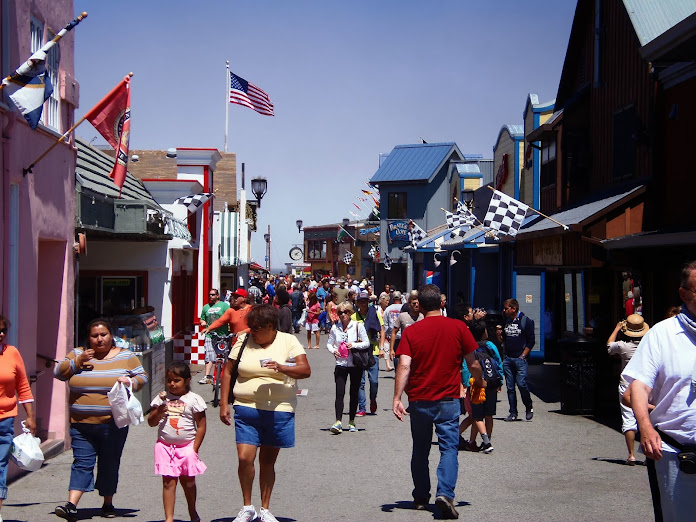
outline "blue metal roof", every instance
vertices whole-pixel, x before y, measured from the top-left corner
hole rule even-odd
[[[641,46],[644,46],[683,20],[696,12],[696,0],[662,0],[658,1],[652,0],[622,0],[625,6]]]
[[[478,163],[456,163],[455,166],[456,170],[460,175],[471,174],[479,174],[481,173]]]
[[[445,161],[455,152],[455,159],[462,159],[462,155],[454,141],[446,143],[432,143],[405,145],[396,146],[370,180],[370,183],[409,181],[427,181],[439,171]]]

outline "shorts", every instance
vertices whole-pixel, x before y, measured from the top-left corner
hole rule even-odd
[[[205,354],[205,363],[215,362],[217,358],[217,355],[215,351],[213,343],[212,338],[206,335],[204,342]]]
[[[155,474],[158,475],[174,477],[185,476],[191,477],[203,474],[207,467],[199,458],[198,454],[193,449],[193,441],[181,444],[172,444],[159,440],[156,443],[154,451],[155,469]]]
[[[255,446],[267,446],[279,448],[290,448],[295,446],[295,412],[268,411],[240,405],[234,405],[234,412],[236,444],[247,444]]]
[[[483,420],[485,416],[494,416],[496,413],[497,393],[496,388],[488,389],[487,387],[486,392],[486,398],[484,402],[480,404],[471,403],[471,415],[473,419],[478,421]]]
[[[319,331],[319,323],[312,323],[306,322],[305,327],[308,332],[314,332]]]

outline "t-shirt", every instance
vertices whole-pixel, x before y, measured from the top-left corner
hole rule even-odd
[[[268,359],[284,364],[289,360],[306,353],[301,345],[294,335],[281,332],[277,332],[276,337],[272,344],[265,348],[261,347],[250,338],[245,348],[238,366],[238,377],[234,387],[235,405],[247,406],[261,410],[295,412],[297,385],[289,386],[284,385],[285,374],[261,366],[261,360]],[[245,336],[241,335],[231,351],[229,358],[236,360]]]
[[[657,323],[643,337],[638,348],[621,375],[630,383],[637,379],[651,388],[651,401],[656,407],[650,414],[650,420],[653,425],[682,444],[696,444],[696,403],[691,385],[693,372],[696,367],[696,336],[684,328],[677,316]],[[663,442],[662,451],[676,452],[674,448]]]
[[[379,337],[375,340],[370,342],[373,349],[373,355],[378,356],[380,348],[379,345],[380,341]],[[351,320],[364,324],[365,318],[357,311],[351,316]],[[384,326],[384,322],[381,314],[377,313],[378,320],[381,326]]]
[[[324,309],[324,305],[326,297],[327,297],[328,293],[323,287],[320,287],[317,291],[316,293],[318,301],[322,310]]]
[[[385,330],[385,334],[389,339],[391,336],[392,330],[396,319],[401,312],[401,304],[396,303],[388,306],[384,311],[383,315],[384,317]],[[400,339],[402,331],[398,331],[396,335],[396,339]]]
[[[200,318],[203,321],[209,326],[218,319],[222,317],[229,308],[229,304],[223,301],[219,301],[212,305],[208,304],[204,305]],[[219,335],[224,336],[229,333],[229,326],[226,324],[216,329],[213,331]],[[213,332],[208,332],[205,337],[210,337]]]
[[[397,352],[399,356],[405,355],[411,357],[410,374],[405,390],[410,401],[433,401],[445,398],[458,398],[460,394],[461,370],[464,355],[474,351],[478,346],[466,325],[461,321],[439,316],[429,316],[404,330]]]
[[[194,414],[202,412],[206,410],[207,406],[203,398],[199,395],[190,391],[182,396],[177,396],[167,392],[167,397],[163,400],[157,395],[152,401],[150,405],[154,408],[159,407],[163,402],[167,401],[167,411],[159,422],[158,429],[158,439],[166,443],[173,444],[184,444],[194,440],[197,431],[197,427]]]
[[[419,313],[417,319],[414,320],[412,316],[407,312],[401,312],[396,318],[392,328],[398,328],[403,337],[403,331],[408,327],[419,321],[424,319],[423,313]]]
[[[9,417],[13,417],[17,415],[17,394],[19,397],[19,402],[24,403],[33,402],[33,397],[23,361],[19,351],[13,346],[9,345],[4,345],[0,343],[0,353],[2,358],[0,366],[0,419],[4,419]]]
[[[613,342],[608,344],[608,354],[616,354],[620,355],[622,362],[622,372],[634,354],[640,342],[640,337],[634,341],[621,341]],[[628,382],[623,377],[619,378],[622,385],[628,386]]]
[[[335,286],[333,290],[334,293],[337,297],[336,304],[339,305],[347,300],[348,298],[349,289],[344,287],[345,288],[340,288],[339,286]]]
[[[310,324],[319,324],[319,319],[318,317],[321,311],[319,303],[315,303],[314,305],[310,306],[307,310],[307,315],[306,322]]]
[[[224,313],[222,317],[208,326],[212,329],[216,329],[224,324],[228,324],[232,333],[235,334],[243,333],[248,331],[247,319],[247,315],[253,306],[245,306],[244,308],[237,310],[230,308]]]

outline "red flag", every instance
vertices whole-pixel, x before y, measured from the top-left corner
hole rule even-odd
[[[118,187],[122,188],[126,178],[129,148],[130,126],[130,75],[128,75],[106,96],[83,117],[88,120],[102,136],[116,150],[116,160],[110,176]]]

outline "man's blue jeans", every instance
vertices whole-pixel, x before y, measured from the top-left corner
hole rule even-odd
[[[515,383],[519,389],[521,398],[527,410],[532,409],[532,401],[526,381],[528,365],[528,361],[520,358],[506,357],[503,363],[503,368],[506,384],[509,403],[509,413],[513,415],[518,415]]]
[[[436,496],[444,496],[450,499],[454,499],[454,492],[458,475],[458,451],[460,404],[458,398],[438,401],[418,401],[410,402],[408,410],[410,415],[412,439],[413,443],[411,465],[412,478],[414,483],[413,498],[418,501],[428,501],[430,497],[430,478],[428,458],[431,446],[433,426],[437,435],[440,453],[440,459],[437,469],[437,485]]]
[[[379,359],[377,355],[375,357],[377,363],[367,370],[363,371],[361,381],[359,393],[359,410],[366,410],[365,377],[366,373],[368,377],[370,386],[370,402],[376,401],[378,389],[379,363]]]

